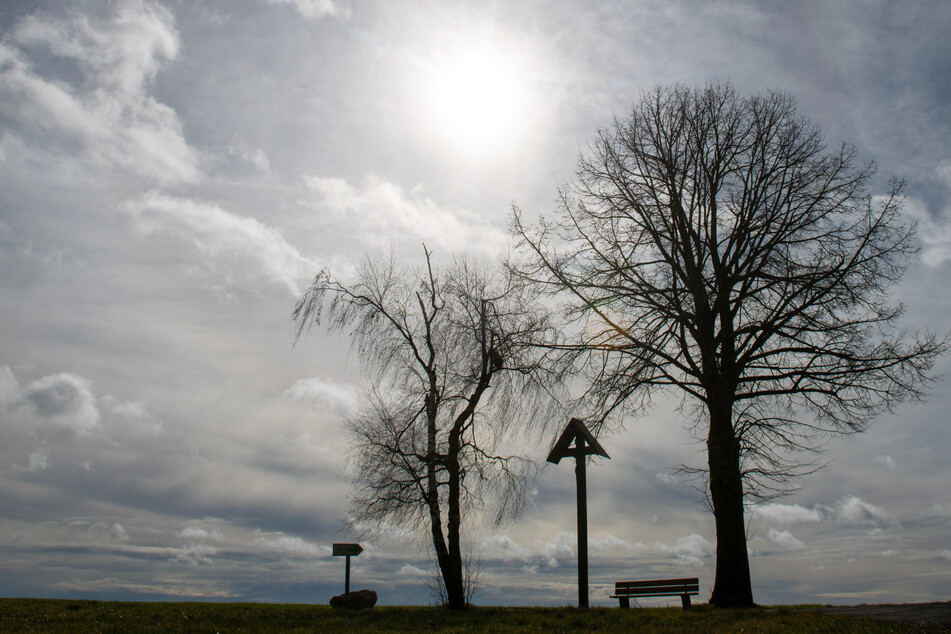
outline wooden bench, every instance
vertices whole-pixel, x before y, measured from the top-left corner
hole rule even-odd
[[[680,579],[628,581],[617,582],[615,588],[615,594],[609,598],[619,598],[620,608],[630,608],[630,598],[645,597],[676,596],[681,597],[684,610],[690,608],[690,595],[699,595],[699,578],[693,578]]]

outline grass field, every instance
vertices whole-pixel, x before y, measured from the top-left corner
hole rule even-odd
[[[623,611],[617,608],[595,608],[584,610],[569,608],[505,608],[479,607],[460,613],[429,607],[380,607],[367,611],[334,611],[327,606],[232,603],[188,603],[75,601],[35,599],[0,599],[0,632],[264,632],[638,632],[841,632],[923,632],[940,630],[896,623],[822,614],[814,607],[794,606],[745,610],[718,610],[701,605],[687,611],[677,608],[642,608]]]

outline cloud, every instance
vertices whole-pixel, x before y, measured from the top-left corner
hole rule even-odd
[[[314,377],[298,380],[281,395],[285,398],[289,398],[293,400],[310,400],[328,406],[341,416],[346,417],[352,413],[356,397],[356,392],[353,387],[345,384],[338,383],[332,380]]]
[[[325,17],[348,18],[351,13],[349,2],[336,0],[265,0],[270,4],[283,4],[290,5],[303,17],[309,19],[317,19]]]
[[[28,456],[29,463],[25,469],[28,473],[34,473],[44,471],[48,468],[48,460],[49,456],[48,451],[42,450],[41,451],[31,452]]]
[[[18,382],[12,370],[9,366],[0,366],[0,406],[11,406],[19,399],[20,390]]]
[[[894,518],[881,508],[866,502],[853,495],[849,495],[841,498],[831,506],[819,504],[810,509],[799,505],[767,504],[758,509],[756,515],[770,523],[782,525],[823,522],[850,525],[868,525],[889,524],[894,522]]]
[[[853,495],[849,495],[839,500],[832,509],[833,519],[838,523],[864,525],[876,525],[882,523],[891,523],[895,520],[882,508],[868,503]]]
[[[693,533],[679,538],[674,546],[671,547],[663,544],[657,544],[661,551],[671,553],[677,556],[678,561],[681,565],[698,567],[703,565],[703,559],[710,557],[714,554],[714,549],[712,544],[705,538],[698,534]]]
[[[573,548],[577,543],[577,536],[573,533],[561,531],[550,541],[545,543],[540,550],[540,554],[544,559],[546,564],[551,567],[557,567],[559,564],[558,558],[571,558],[575,557]]]
[[[291,536],[281,533],[265,534],[257,530],[258,537],[253,540],[253,544],[265,550],[297,555],[323,555],[327,554],[327,548],[306,541],[299,537]]]
[[[30,134],[30,142],[21,148],[42,146],[54,156],[70,153],[103,165],[166,182],[192,180],[198,172],[198,159],[184,140],[181,122],[173,109],[155,100],[149,93],[157,72],[166,63],[179,57],[180,43],[171,11],[159,5],[145,1],[128,0],[116,3],[107,18],[86,15],[63,18],[40,12],[21,20],[0,43],[0,113],[20,124],[19,134]],[[79,73],[62,73],[63,68],[77,68]]]
[[[811,523],[820,522],[822,519],[822,515],[817,509],[809,509],[798,504],[787,505],[775,503],[770,503],[757,508],[756,515],[762,518],[768,522],[784,525],[788,524]]]
[[[875,460],[878,463],[883,465],[890,470],[894,470],[896,466],[895,461],[892,456],[888,455],[878,455]]]
[[[169,561],[177,562],[192,565],[209,565],[214,562],[209,556],[217,554],[217,548],[206,544],[191,544],[177,551]]]
[[[420,186],[405,192],[400,186],[375,176],[366,177],[359,189],[341,178],[326,178],[314,176],[305,179],[306,186],[316,197],[316,204],[345,219],[353,232],[372,245],[383,246],[398,238],[410,238],[417,242],[421,240],[446,250],[464,250],[479,249],[492,253],[506,241],[505,233],[471,214],[444,209],[425,196]]]
[[[632,550],[633,546],[628,542],[613,535],[606,535],[605,537],[599,538],[589,538],[589,548],[595,552],[603,552],[609,550]]]
[[[190,540],[200,540],[204,541],[209,540],[221,541],[223,538],[223,534],[218,530],[214,529],[210,531],[196,526],[187,526],[177,533],[178,537]]]
[[[264,151],[260,148],[251,148],[243,138],[236,134],[232,138],[227,149],[229,155],[237,157],[254,165],[259,169],[263,171],[269,170],[270,166],[270,162]]]
[[[294,297],[301,294],[299,283],[311,276],[320,268],[317,263],[305,257],[281,235],[279,231],[252,218],[239,216],[215,205],[167,195],[153,191],[138,200],[127,203],[124,208],[133,216],[140,230],[147,236],[160,231],[174,234],[189,242],[203,257],[206,265],[213,269],[229,258],[254,262],[271,281],[283,285]]]
[[[136,401],[123,401],[113,395],[107,394],[102,396],[99,400],[103,408],[107,410],[114,416],[113,420],[116,422],[120,421],[127,424],[132,428],[156,434],[160,433],[163,428],[162,422],[158,420],[154,414],[150,412],[144,403]]]
[[[770,540],[786,550],[800,550],[806,548],[806,545],[795,537],[790,531],[786,530],[781,531],[774,528],[770,528],[767,535]]]
[[[397,574],[402,577],[402,576],[406,576],[427,577],[430,575],[426,571],[416,566],[409,564],[405,564],[399,569]]]
[[[98,395],[94,392],[91,381],[82,376],[66,372],[50,374],[34,381],[21,389],[15,375],[8,366],[0,366],[0,405],[14,415],[18,412],[32,414],[37,420],[61,426],[84,435],[97,434],[111,443],[118,442],[113,433],[145,431],[152,437],[162,430],[162,424],[147,408],[144,403],[133,401],[124,401],[110,394]],[[49,451],[44,447],[30,453],[29,464],[24,470],[32,472],[45,470],[49,465]],[[88,473],[95,473],[91,460],[85,459],[74,462]]]
[[[930,212],[926,203],[921,199],[909,196],[905,200],[905,213],[915,220],[918,225],[917,236],[921,242],[921,261],[930,268],[938,268],[951,259],[951,224],[946,221],[948,214],[935,214]],[[939,177],[947,187],[951,187],[951,161],[947,161],[936,170]]]
[[[101,418],[90,382],[82,377],[68,373],[59,373],[44,377],[30,384],[24,392],[23,397],[40,417],[66,426],[79,432],[88,433],[100,426]]]
[[[128,531],[126,529],[122,524],[118,523],[113,523],[110,527],[110,535],[115,539],[124,541],[129,539]]]
[[[494,535],[485,538],[481,545],[483,549],[497,552],[506,555],[506,558],[514,558],[523,560],[527,560],[530,556],[530,551],[516,542],[510,537],[506,535]]]

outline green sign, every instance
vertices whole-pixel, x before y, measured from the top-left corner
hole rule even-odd
[[[333,543],[333,556],[358,556],[363,550],[359,543]]]

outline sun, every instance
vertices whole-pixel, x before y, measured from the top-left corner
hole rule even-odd
[[[423,91],[425,123],[436,134],[459,150],[473,154],[481,154],[500,149],[516,136],[525,112],[527,85],[518,60],[497,50],[484,46],[468,46],[457,49],[439,59],[428,68]]]

